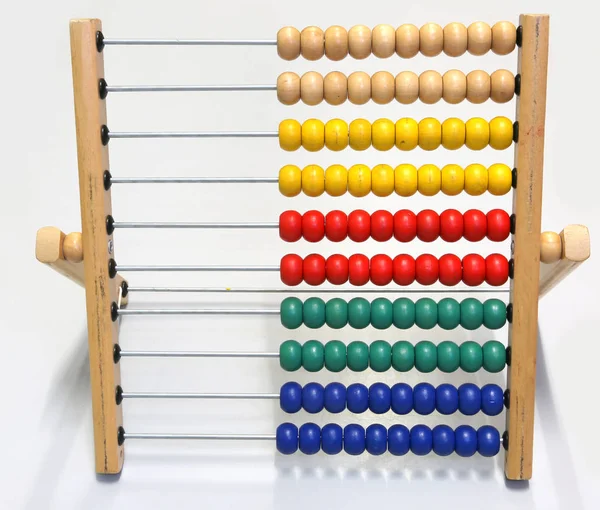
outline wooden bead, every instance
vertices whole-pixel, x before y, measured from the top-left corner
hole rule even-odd
[[[395,37],[395,47],[397,55],[403,58],[413,58],[419,51],[420,42],[419,29],[415,25],[409,24],[403,24],[396,30]]]
[[[372,53],[379,58],[389,58],[394,54],[396,46],[395,41],[395,29],[390,25],[380,24],[375,27],[372,32]]]
[[[469,53],[476,56],[480,56],[486,54],[491,49],[492,39],[492,31],[488,24],[484,22],[474,22],[468,28],[468,44],[467,48]]]
[[[289,27],[284,27],[277,32],[277,51],[280,58],[290,61],[299,57],[301,45],[301,36],[299,31],[295,27],[287,26]]]
[[[321,74],[313,71],[305,73],[301,78],[300,87],[302,101],[306,104],[312,106],[320,104],[322,102],[324,95],[324,81]]]
[[[396,76],[395,83],[395,96],[397,101],[402,104],[412,104],[419,98],[419,77],[414,73],[410,71],[403,71]]]
[[[559,261],[562,256],[562,241],[560,235],[554,232],[547,231],[541,233],[540,257],[540,261],[547,264]]]
[[[290,72],[284,72],[277,78],[277,97],[280,102],[285,105],[292,105],[297,103],[300,99],[300,78],[296,73]]]
[[[77,263],[81,262],[83,259],[83,253],[82,234],[78,232],[74,232],[66,235],[63,242],[63,253],[64,259],[68,261],[68,262]]]
[[[348,98],[350,102],[356,105],[362,105],[367,103],[371,97],[371,78],[366,72],[353,72],[348,78],[347,86],[348,90]]]
[[[491,89],[490,96],[493,101],[497,103],[505,103],[511,100],[514,96],[515,82],[514,75],[509,71],[504,69],[500,69],[493,72],[491,76]]]
[[[372,37],[370,28],[364,25],[356,25],[351,28],[348,33],[348,40],[349,52],[352,57],[359,60],[364,59],[371,55]]]
[[[427,23],[420,28],[420,50],[423,55],[430,57],[437,56],[442,52],[444,44],[443,31],[442,27],[435,23]]]
[[[374,102],[378,104],[388,104],[395,98],[395,80],[393,75],[386,71],[381,71],[374,74],[371,79],[371,95]]]
[[[492,28],[492,43],[491,48],[494,53],[500,55],[506,55],[510,53],[515,49],[516,43],[516,26],[512,23],[507,21],[503,21],[495,24]]]
[[[345,58],[348,54],[348,33],[345,28],[338,26],[330,26],[325,32],[325,54],[327,58],[333,61],[339,61]]]
[[[324,33],[319,27],[311,26],[303,29],[301,33],[301,51],[302,55],[306,60],[315,61],[323,57],[324,53]]]
[[[431,71],[426,71],[419,76],[419,97],[422,102],[426,104],[435,104],[442,98],[443,92],[443,83],[442,76],[436,71],[429,70]]]
[[[343,73],[335,71],[337,72],[331,72],[326,75],[324,79],[324,98],[327,103],[333,105],[339,105],[345,102],[348,94],[347,79]]]
[[[461,70],[450,70],[445,73],[443,77],[443,97],[446,102],[450,104],[457,104],[461,102],[466,98],[467,86],[466,76]]]
[[[474,104],[480,104],[488,100],[490,96],[491,83],[490,76],[485,71],[477,70],[469,73],[466,78],[467,84],[467,90],[466,97],[468,101]]]
[[[451,57],[458,57],[462,55],[467,51],[468,33],[467,28],[462,23],[450,23],[444,27],[443,34],[443,49],[445,54]]]

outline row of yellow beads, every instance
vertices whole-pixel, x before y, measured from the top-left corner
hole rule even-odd
[[[297,120],[287,119],[280,122],[278,134],[281,148],[287,151],[295,151],[301,147],[312,152],[321,150],[324,146],[333,151],[341,151],[349,145],[352,149],[360,151],[368,149],[372,145],[376,150],[387,151],[396,146],[399,150],[409,151],[417,147],[429,151],[436,149],[441,145],[446,149],[455,150],[465,145],[472,150],[480,150],[488,146],[500,150],[508,148],[513,140],[513,123],[506,117],[499,116],[488,122],[482,118],[471,118],[465,122],[457,118],[446,119],[443,123],[433,118],[425,118],[418,122],[410,118],[402,118],[395,123],[389,119],[378,119],[371,124],[367,119],[354,119],[350,124],[340,119],[333,119],[324,123],[317,119],[308,119],[301,124]]]
[[[309,165],[302,169],[294,165],[287,165],[281,168],[279,174],[279,189],[282,195],[289,197],[297,196],[302,191],[306,196],[317,197],[325,192],[331,196],[341,196],[347,192],[356,197],[364,197],[371,192],[380,197],[389,196],[394,192],[403,197],[413,196],[417,191],[426,196],[432,196],[441,191],[446,195],[455,196],[464,190],[468,195],[478,196],[487,191],[494,195],[500,196],[509,192],[512,184],[512,171],[506,164],[495,164],[487,168],[480,164],[471,164],[464,169],[455,164],[446,165],[441,169],[430,163],[417,168],[410,164],[399,164],[395,169],[386,164],[377,165],[372,170],[364,164],[358,164],[347,169],[343,166],[336,164],[324,169],[317,165]]]

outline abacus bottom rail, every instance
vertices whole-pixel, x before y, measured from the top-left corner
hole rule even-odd
[[[280,358],[279,352],[246,352],[238,351],[234,352],[220,351],[147,351],[125,350],[118,350],[119,357],[129,357],[184,358]]]
[[[110,131],[108,135],[110,139],[125,139],[170,138],[274,138],[278,137],[278,131],[208,131],[198,132],[194,131],[186,132],[169,132],[165,131],[149,132],[114,132]]]
[[[279,227],[279,223],[269,222],[240,222],[236,223],[202,222],[113,222],[113,228],[125,228],[130,229],[134,228],[145,229],[275,229]]]
[[[277,89],[276,85],[256,85],[249,84],[245,85],[127,85],[107,86],[106,91],[110,93],[121,92],[204,92],[221,91],[225,92],[234,91],[273,91]]]
[[[121,316],[128,315],[212,315],[280,315],[280,309],[162,309],[156,308],[158,309],[118,309],[117,314]]]
[[[131,433],[123,432],[123,439],[159,439],[200,440],[252,440],[256,441],[267,440],[271,441],[276,439],[276,434],[206,434],[162,433]]]
[[[111,177],[110,184],[233,184],[274,184],[278,183],[278,177]]]
[[[241,266],[199,265],[118,265],[117,268],[119,272],[220,272],[280,272],[279,266]]]
[[[179,393],[157,392],[123,392],[119,395],[124,399],[128,398],[133,399],[195,399],[218,400],[275,400],[280,398],[280,395],[276,393]]]
[[[177,38],[171,39],[149,38],[103,38],[103,45],[142,46],[276,46],[278,41],[269,39],[257,39],[255,40],[249,39],[181,39]]]

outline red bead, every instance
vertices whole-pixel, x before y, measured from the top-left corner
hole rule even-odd
[[[410,242],[416,237],[417,231],[417,217],[412,211],[406,210],[398,210],[394,216],[394,235],[395,239],[401,242]]]
[[[303,280],[303,260],[299,255],[293,254],[287,254],[281,259],[280,268],[280,275],[282,283],[289,286],[295,286],[300,284]]]
[[[326,277],[328,282],[335,285],[340,285],[345,283],[348,281],[349,273],[349,263],[347,258],[343,255],[335,254],[327,258],[326,265]]]
[[[499,209],[495,209],[488,212],[486,216],[487,220],[487,236],[490,241],[499,242],[506,240],[510,234],[510,216],[503,210]]]
[[[383,254],[379,254],[372,257],[370,263],[370,278],[372,283],[378,286],[383,286],[387,285],[392,281],[393,271],[393,264],[392,259],[387,255]]]
[[[453,254],[445,254],[439,258],[439,279],[440,283],[446,286],[454,286],[461,282],[462,278],[462,264],[460,258]]]
[[[508,260],[503,255],[497,254],[492,254],[485,258],[485,281],[492,286],[501,286],[507,282],[509,274],[509,267]]]
[[[428,254],[423,254],[418,256],[415,262],[415,275],[417,283],[424,285],[430,285],[434,283],[438,280],[439,270],[439,264],[438,260],[435,256]]]
[[[485,215],[482,211],[476,210],[470,210],[465,212],[463,216],[464,224],[464,230],[463,237],[469,241],[474,242],[481,241],[485,236],[487,232],[487,220]]]
[[[322,213],[315,210],[305,212],[302,218],[302,231],[304,239],[310,242],[317,242],[323,240],[325,233],[325,219]]]
[[[370,216],[365,210],[355,210],[350,213],[348,217],[348,236],[352,241],[359,242],[363,242],[370,238],[371,224]]]
[[[369,266],[369,261],[368,257],[362,254],[352,254],[349,259],[349,283],[356,286],[362,286],[369,282],[370,273]]]
[[[391,239],[394,231],[394,220],[393,216],[390,212],[382,210],[378,210],[371,215],[371,236],[375,241],[384,242]]]
[[[404,286],[411,285],[415,279],[415,259],[411,256],[406,254],[402,254],[395,257],[393,261],[393,280],[396,284]]]
[[[342,211],[335,210],[328,213],[325,218],[325,234],[328,240],[335,242],[340,242],[346,239],[348,232],[348,216]]]
[[[434,241],[439,237],[440,231],[440,217],[434,210],[423,210],[417,214],[417,237],[424,242],[430,242]]]
[[[302,235],[302,215],[296,211],[285,211],[280,215],[279,222],[279,234],[281,239],[287,242],[295,242],[301,239]]]
[[[326,262],[324,257],[318,254],[311,254],[305,257],[303,265],[303,271],[304,281],[308,284],[314,286],[320,285],[326,280]]]
[[[462,274],[462,278],[464,283],[469,286],[476,286],[480,285],[484,282],[486,274],[486,264],[484,259],[481,255],[475,254],[468,254],[462,260],[462,265],[463,269]]]
[[[456,242],[462,238],[464,225],[463,216],[459,211],[453,209],[449,209],[442,212],[440,216],[440,235],[443,240],[447,242]]]

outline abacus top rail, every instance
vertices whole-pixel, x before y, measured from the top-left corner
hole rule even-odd
[[[118,350],[119,357],[157,357],[190,358],[280,358],[279,352],[249,352],[237,351],[233,352],[221,351],[149,351],[127,350]]]
[[[280,270],[279,266],[232,266],[210,265],[122,265],[118,265],[117,270],[125,272],[216,272],[220,271],[227,272],[275,272]]]
[[[274,399],[279,399],[280,395],[277,393],[181,393],[159,392],[123,392],[119,394],[122,398],[151,399],[204,399],[213,400],[217,399],[230,400],[251,400]]]
[[[314,287],[308,288],[266,288],[240,287],[236,288],[226,287],[168,287],[128,286],[128,292],[153,293],[228,293],[271,293],[278,294],[317,293],[321,294],[330,293],[370,293],[393,294],[403,293],[414,294],[436,294],[459,293],[477,294],[482,293],[506,293],[511,290],[507,287],[485,288],[454,288],[450,290],[446,289],[414,288],[398,288],[380,287],[366,288],[362,287],[358,288],[318,288],[317,291]]]
[[[278,177],[111,177],[110,184],[124,184],[141,183],[145,184],[184,183],[219,184],[232,183],[247,184],[262,183],[278,183]]]
[[[277,90],[277,85],[244,84],[246,85],[126,85],[112,86],[108,85],[105,91],[109,93],[120,92],[198,92],[227,91],[272,91]]]
[[[131,433],[123,432],[123,439],[172,439],[195,440],[276,440],[276,434],[194,434],[158,433]]]
[[[275,229],[279,227],[279,224],[274,222],[246,222],[230,223],[226,222],[222,223],[218,222],[113,222],[113,228],[179,228],[210,229]]]
[[[171,39],[167,38],[163,39],[159,38],[103,38],[104,45],[121,46],[276,46],[278,42],[274,39],[259,39],[255,40],[249,39],[183,39],[175,38]]]
[[[173,132],[160,131],[156,132],[108,132],[109,139],[135,139],[158,138],[278,138],[278,131],[223,131],[225,132],[216,131],[196,132],[198,131],[182,132]]]

